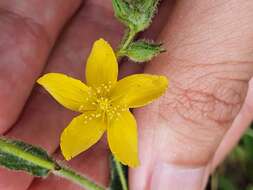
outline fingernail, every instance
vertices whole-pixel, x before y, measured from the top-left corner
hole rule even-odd
[[[165,163],[161,163],[163,164],[158,164],[154,170],[151,181],[151,190],[202,190],[203,179],[205,170],[205,167],[193,168],[188,168],[177,166],[170,165]]]

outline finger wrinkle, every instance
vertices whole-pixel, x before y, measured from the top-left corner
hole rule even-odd
[[[4,1],[0,1],[0,5],[1,9],[6,10],[23,18],[30,19],[35,23],[42,26],[44,29],[48,34],[48,35],[52,42],[63,25],[65,22],[67,18],[68,20],[80,5],[81,4],[81,0],[64,0],[66,1],[58,0],[53,0],[55,1],[47,0],[40,1],[34,0],[29,1],[9,0],[2,0]]]
[[[0,11],[1,19],[6,21],[6,24],[13,25],[11,26],[16,27],[17,25],[24,29],[33,39],[37,39],[42,42],[46,42],[48,47],[52,46],[53,45],[53,41],[47,31],[46,31],[44,26],[37,22],[32,18],[27,17],[23,16],[22,15],[3,8],[0,8]],[[25,32],[21,32],[22,34]]]
[[[164,110],[177,110],[177,113],[185,119],[189,118],[189,120],[194,121],[201,124],[201,126],[220,126],[229,126],[239,111],[245,96],[245,92],[247,88],[247,84],[229,80],[220,80],[219,77],[220,76],[224,77],[234,75],[238,78],[238,73],[234,72],[230,73],[225,71],[221,73],[218,71],[217,73],[214,71],[210,73],[204,73],[199,70],[195,71],[191,71],[190,73],[194,73],[194,75],[188,75],[185,73],[181,75],[180,79],[172,79],[170,89],[166,95],[162,99],[161,108],[160,113],[169,113]],[[187,80],[183,79],[185,77],[189,78]],[[181,82],[183,81],[187,81],[186,83]],[[201,77],[198,75],[202,75]]]
[[[25,27],[33,37],[40,38],[44,41],[51,45],[52,47],[53,41],[53,40],[44,26],[31,17],[27,17],[17,12],[0,7],[0,13],[6,17],[15,20]],[[11,24],[13,24],[12,22]]]

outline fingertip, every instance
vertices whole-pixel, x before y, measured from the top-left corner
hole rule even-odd
[[[166,163],[160,163],[155,166],[155,167],[152,173],[152,175],[150,187],[151,190],[165,190],[169,189],[178,190],[201,190],[203,182],[205,167],[191,167],[177,166]]]

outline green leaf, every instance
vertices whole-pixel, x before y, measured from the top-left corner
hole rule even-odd
[[[132,30],[136,32],[136,33],[144,30],[149,27],[149,26],[156,11],[159,0],[112,0],[113,5],[114,9],[115,15],[121,22]]]
[[[251,137],[253,140],[253,129],[249,128],[246,132],[245,135]]]
[[[149,42],[143,41],[145,40],[141,40],[139,41],[133,42],[129,44],[129,46],[125,49],[119,52],[119,55],[122,56],[126,56],[130,58],[132,60],[136,62],[144,62],[149,61],[156,56],[165,51],[165,50],[162,46],[162,44],[157,44]]]
[[[128,175],[127,177],[128,171],[128,167],[121,164],[120,164],[112,155],[110,159],[111,173],[111,179],[110,183],[109,188],[108,190],[126,190],[128,189],[127,185],[127,181]]]
[[[250,185],[245,189],[248,190],[253,190],[253,185],[252,184]]]
[[[232,179],[227,178],[224,176],[220,176],[219,178],[219,182],[220,186],[219,189],[222,190],[237,190],[236,186],[232,183],[234,182],[230,180]]]
[[[20,141],[6,139],[1,137],[0,140],[0,165],[9,169],[14,170],[18,170],[25,171],[35,176],[39,176],[42,177],[47,176],[49,172],[55,169],[59,166],[55,163],[53,159],[49,157],[47,153],[42,149]]]

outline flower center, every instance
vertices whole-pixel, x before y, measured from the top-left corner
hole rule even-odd
[[[121,114],[121,112],[125,111],[129,110],[128,109],[122,106],[118,105],[112,105],[109,99],[104,97],[102,97],[97,99],[97,105],[99,110],[104,114],[101,115],[104,115],[105,114],[107,118],[108,119],[110,120],[114,118],[115,119],[117,119]]]
[[[102,111],[107,112],[110,108],[111,106],[109,101],[108,98],[100,97],[102,98],[100,98],[97,100],[98,106]]]

